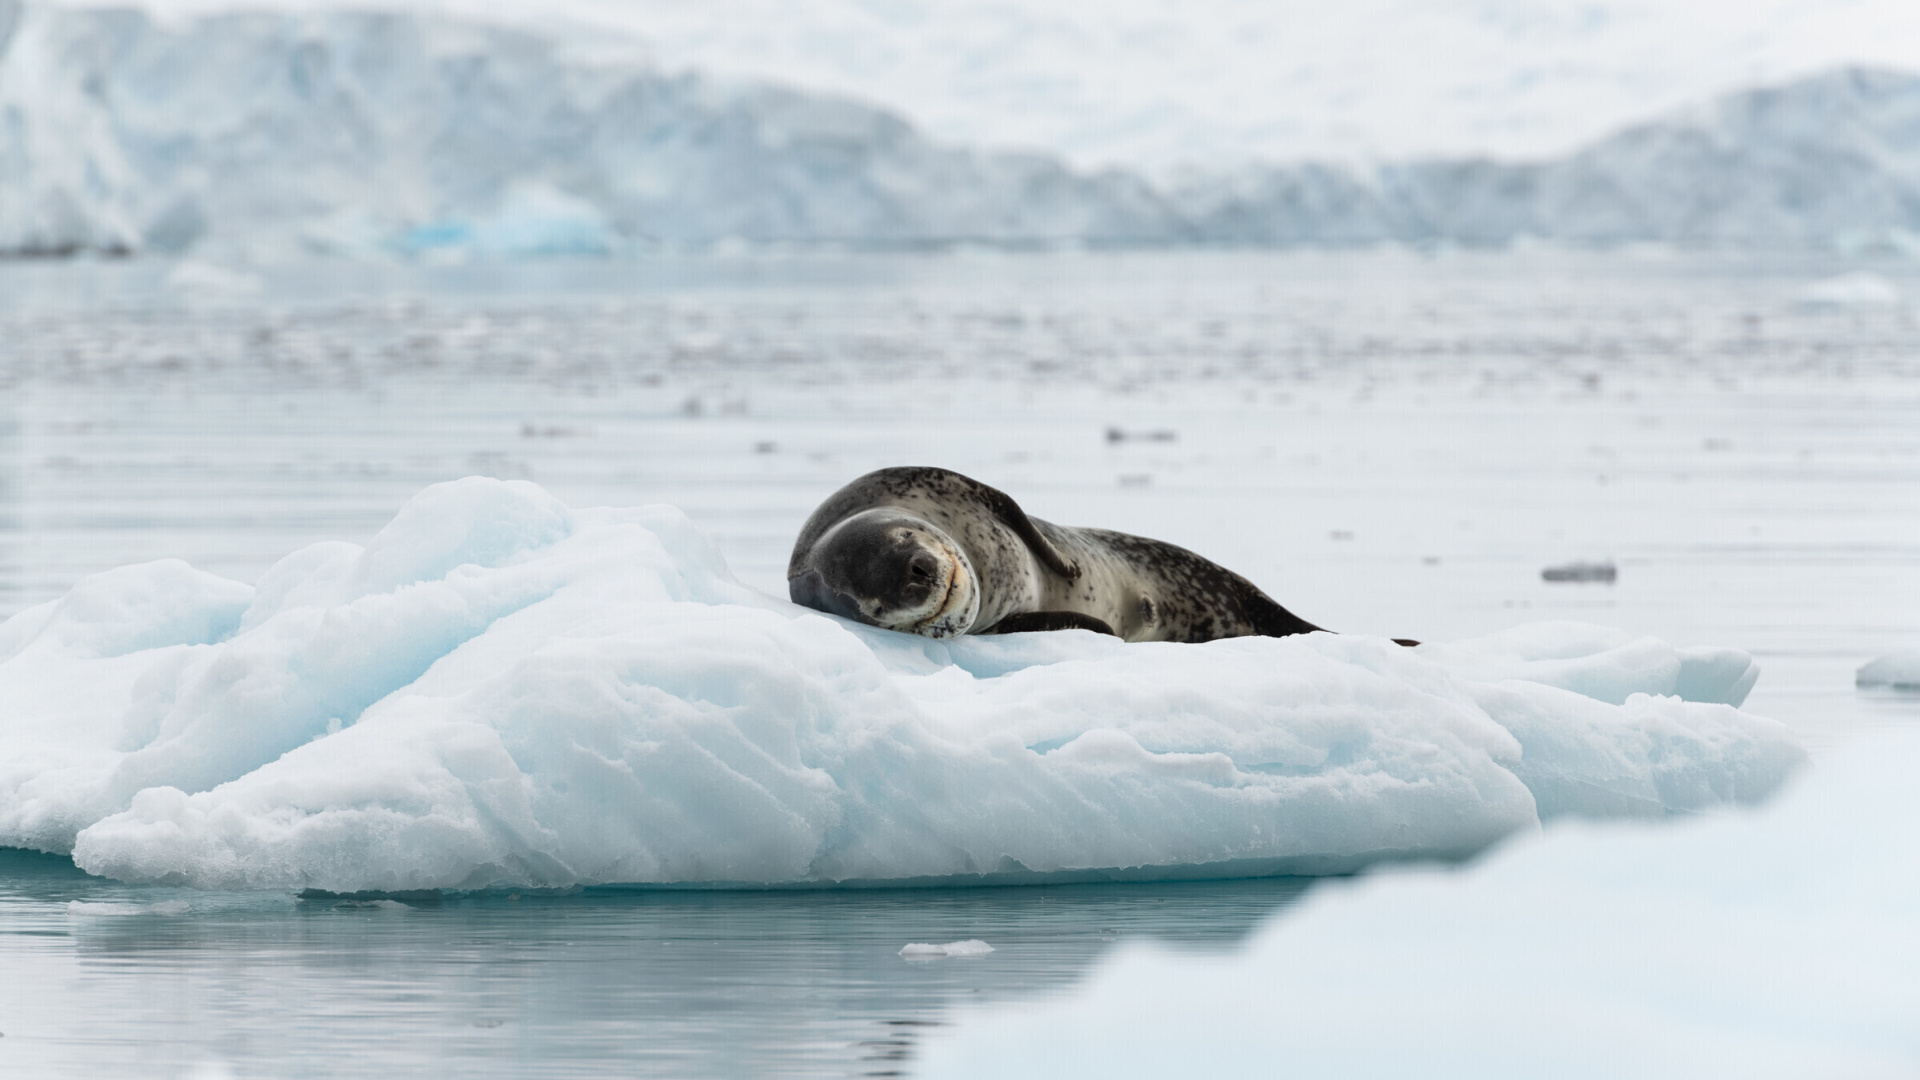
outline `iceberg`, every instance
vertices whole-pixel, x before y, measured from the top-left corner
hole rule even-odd
[[[933,640],[851,624],[743,586],[685,515],[670,507],[572,509],[531,483],[471,478],[426,488],[366,545],[328,541],[289,554],[250,587],[171,560],[110,570],[0,625],[0,844],[69,853],[81,868],[115,878],[203,887],[361,892],[600,884],[808,886],[1342,873],[1385,859],[1460,858],[1556,816],[1666,816],[1756,800],[1774,790],[1805,758],[1787,728],[1738,709],[1758,670],[1738,649],[1684,648],[1584,624],[1538,623],[1484,639],[1404,649],[1384,639],[1331,634],[1136,645],[1082,631]]]
[[[1574,823],[1510,844],[1465,871],[1386,873],[1317,886],[1302,905],[1270,921],[1235,955],[1201,958],[1146,944],[1123,945],[1066,999],[976,1012],[925,1041],[918,1077],[1268,1077],[1283,1060],[1288,1073],[1303,1076],[1642,1077],[1893,1077],[1920,1073],[1913,1019],[1919,1011],[1920,820],[1920,738],[1907,731],[1828,755],[1773,803],[1755,812],[1726,813],[1660,828]]]

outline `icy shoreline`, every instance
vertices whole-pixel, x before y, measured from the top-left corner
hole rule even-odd
[[[327,542],[288,555],[252,588],[171,561],[120,568],[0,624],[0,845],[72,852],[80,867],[112,877],[217,888],[308,888],[347,891],[623,883],[860,884],[911,879],[1022,880],[1345,872],[1384,858],[1458,858],[1551,816],[1657,816],[1764,798],[1805,758],[1784,726],[1737,711],[1758,669],[1737,649],[1685,648],[1580,624],[1539,624],[1476,640],[1408,650],[1357,635],[1223,641],[1203,646],[1132,645],[1082,632],[938,642],[859,628],[741,586],[684,515],[670,508],[571,510],[531,483],[469,479],[425,489],[367,546]]]

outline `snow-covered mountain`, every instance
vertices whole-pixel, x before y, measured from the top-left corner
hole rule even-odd
[[[616,50],[591,51],[553,37],[439,15],[357,12],[223,14],[160,22],[137,11],[80,9],[0,0],[0,253],[222,250],[264,259],[299,253],[590,253],[734,239],[891,245],[976,241],[1003,243],[1346,243],[1384,241],[1500,243],[1525,235],[1592,243],[1639,240],[1805,246],[1909,241],[1920,229],[1920,77],[1853,69],[1731,98],[1621,133],[1561,160],[1519,164],[1485,160],[1431,161],[1376,167],[1317,165],[1243,167],[1160,185],[1127,170],[1080,171],[1046,155],[960,148],[931,141],[897,113],[846,99],[668,70]]]
[[[1920,71],[1920,5],[1908,0],[1275,0],[515,0],[34,0],[83,6],[132,2],[167,19],[215,11],[366,6],[465,16],[571,38],[596,53],[618,51],[721,77],[767,81],[886,104],[943,144],[1041,149],[1079,168],[1124,167],[1162,179],[1181,166],[1221,169],[1266,161],[1374,162],[1476,156],[1525,161],[1559,157],[1633,123],[1745,87],[1783,84],[1847,64]]]

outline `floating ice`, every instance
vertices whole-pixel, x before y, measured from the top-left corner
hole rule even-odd
[[[114,877],[205,886],[358,891],[618,882],[823,884],[935,878],[1006,880],[1344,872],[1384,858],[1461,856],[1558,813],[1661,815],[1765,796],[1804,758],[1783,726],[1736,710],[1758,672],[1738,650],[1683,648],[1581,624],[1537,624],[1476,641],[1404,649],[1382,639],[1325,634],[1193,644],[1132,644],[1082,631],[936,641],[863,627],[794,606],[737,583],[707,541],[673,508],[570,510],[533,484],[472,478],[423,490],[366,546],[325,542],[288,555],[251,588],[170,561],[112,570],[0,625],[0,844],[72,853],[82,868]]]
[[[1885,687],[1902,690],[1920,690],[1920,649],[1892,653],[1877,657],[1861,667],[1856,673],[1856,686],[1862,688]]]
[[[183,260],[176,263],[166,276],[167,286],[185,293],[243,297],[258,293],[264,289],[265,281],[257,275],[229,269],[210,263],[192,260]]]
[[[916,961],[927,961],[955,957],[971,957],[985,955],[994,951],[993,947],[982,940],[971,939],[943,944],[910,943],[902,948],[898,955],[906,959]]]
[[[1801,288],[1796,295],[1801,303],[1813,306],[1852,307],[1894,306],[1901,302],[1902,294],[1896,285],[1881,275],[1866,271],[1856,271],[1816,281]]]
[[[1282,1061],[1289,1075],[1359,1077],[1428,1075],[1480,1077],[1883,1077],[1920,1075],[1913,1019],[1920,1011],[1920,934],[1914,933],[1920,895],[1920,737],[1905,735],[1828,758],[1767,810],[1659,828],[1564,826],[1502,851],[1468,871],[1385,874],[1319,886],[1303,906],[1272,921],[1235,957],[1193,957],[1146,945],[1122,946],[1070,1000],[977,1015],[924,1048],[923,1080],[953,1077],[1268,1077]]]

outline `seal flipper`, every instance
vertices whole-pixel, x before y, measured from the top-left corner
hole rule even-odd
[[[1004,493],[976,481],[978,493],[990,511],[1001,521],[1014,530],[1043,565],[1069,581],[1077,580],[1081,572],[1079,566],[1065,557],[1038,529],[1032,521],[1012,498]]]
[[[986,629],[972,632],[976,634],[996,634],[1074,629],[1085,629],[1112,636],[1119,636],[1106,622],[1090,615],[1071,611],[1015,612]]]
[[[1277,637],[1324,631],[1324,629],[1308,622],[1291,613],[1250,583],[1242,579],[1243,591],[1240,598],[1243,611],[1258,635]]]

